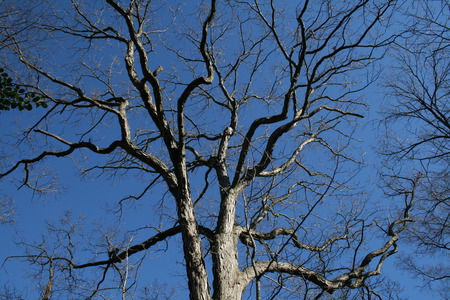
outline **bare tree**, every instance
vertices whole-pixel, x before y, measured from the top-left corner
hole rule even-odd
[[[13,218],[12,216],[14,212],[14,207],[12,201],[9,199],[2,199],[0,202],[0,224],[4,224],[11,223],[13,222]]]
[[[4,72],[3,65],[0,65],[0,111],[5,110],[9,110],[12,108],[16,108],[21,110],[26,109],[30,110],[33,107],[32,104],[44,103],[43,99],[41,99],[34,94],[28,92],[19,85],[13,82],[12,80],[6,72]],[[16,10],[12,8],[6,2],[0,4],[0,50],[12,45],[15,35],[19,35],[23,31],[32,26],[33,22],[27,18],[27,9]],[[1,194],[0,205],[0,224],[10,223],[14,221],[14,205],[11,199],[8,195],[4,195],[2,190]],[[0,158],[3,158],[3,153],[0,153]]]
[[[28,141],[33,147],[14,152],[16,162],[3,168],[1,176],[21,176],[21,185],[40,191],[46,190],[38,169],[45,161],[51,164],[67,156],[78,162],[84,174],[121,176],[126,173],[143,178],[146,183],[143,189],[120,201],[119,213],[127,214],[126,204],[131,205],[137,200],[157,203],[158,196],[172,212],[161,216],[159,222],[143,225],[155,232],[142,241],[126,240],[113,242],[106,235],[102,246],[87,236],[88,245],[100,248],[84,263],[76,254],[81,240],[75,242],[76,226],[53,227],[54,238],[49,237],[40,244],[27,244],[34,250],[24,257],[46,272],[45,291],[78,295],[85,298],[104,297],[114,292],[125,298],[135,285],[138,267],[147,252],[174,236],[181,236],[190,299],[240,299],[246,289],[258,299],[275,299],[282,296],[308,299],[331,298],[335,295],[341,299],[378,297],[374,277],[378,276],[386,259],[398,251],[396,243],[410,218],[414,187],[408,189],[400,209],[387,216],[371,209],[361,191],[352,187],[354,176],[360,165],[351,148],[353,131],[366,106],[362,91],[376,79],[372,68],[395,38],[387,29],[397,1],[304,1],[296,6],[290,1],[207,1],[186,4],[176,1],[80,1],[67,4],[42,3],[39,7],[47,16],[17,36],[5,52],[15,76],[48,100],[48,110],[27,128],[19,146],[24,147]],[[378,244],[369,243],[375,233],[381,235]],[[84,165],[81,155],[91,155],[93,159]]]
[[[410,172],[423,174],[418,194],[417,209],[414,216],[415,222],[408,231],[409,238],[418,247],[416,254],[427,256],[431,255],[437,258],[437,263],[421,264],[419,260],[409,257],[405,258],[401,265],[420,277],[425,284],[433,286],[435,290],[441,289],[444,299],[449,297],[450,266],[441,256],[448,257],[450,248],[450,167],[450,33],[449,20],[450,4],[446,1],[417,1],[406,13],[407,28],[408,36],[398,42],[397,60],[398,65],[387,85],[391,94],[396,100],[387,111],[386,125],[403,126],[402,135],[394,134],[387,140],[389,144],[384,150],[390,165],[397,165],[394,172],[405,174],[404,170]]]

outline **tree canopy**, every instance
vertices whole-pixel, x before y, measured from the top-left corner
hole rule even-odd
[[[2,70],[1,109],[31,110],[34,104],[48,109],[34,110],[15,128],[16,136],[5,138],[0,171],[0,179],[31,190],[44,198],[56,189],[52,169],[64,172],[58,182],[77,184],[67,164],[68,160],[84,181],[104,185],[104,192],[91,195],[85,213],[95,209],[99,228],[65,214],[59,224],[49,223],[49,231],[39,239],[19,242],[26,252],[10,254],[6,263],[25,262],[31,265],[38,293],[42,299],[75,298],[98,299],[151,299],[162,294],[168,298],[177,295],[169,288],[162,293],[154,280],[167,270],[148,271],[158,253],[172,250],[178,257],[164,258],[182,262],[185,288],[191,299],[384,299],[399,299],[400,287],[383,276],[386,262],[393,259],[405,240],[426,240],[428,216],[422,211],[424,179],[432,179],[437,169],[416,169],[418,146],[439,140],[425,138],[411,144],[375,142],[380,148],[373,150],[375,134],[364,119],[376,108],[375,88],[381,77],[394,73],[387,65],[401,66],[407,75],[389,81],[385,89],[399,101],[385,121],[393,121],[397,141],[406,120],[417,118],[432,126],[434,135],[447,134],[448,94],[427,93],[429,82],[421,82],[413,62],[420,62],[410,44],[418,31],[425,39],[430,38],[428,29],[420,30],[424,20],[441,29],[437,39],[447,40],[446,23],[433,22],[431,17],[418,18],[408,1],[255,1],[170,1],[127,0],[75,1],[58,2],[6,1],[0,14],[22,25],[12,35],[3,21],[8,42],[1,48],[6,70],[14,70],[14,81]],[[431,53],[440,53],[437,62],[449,61],[443,48],[433,47]],[[446,247],[448,226],[444,221],[439,242]],[[404,88],[415,86],[430,98],[414,98],[418,91]],[[447,81],[435,75],[432,90],[438,82],[448,89]],[[109,193],[113,183],[120,186],[121,195]],[[377,150],[387,157],[384,166],[374,154]],[[439,206],[449,204],[445,188]],[[79,199],[74,197],[66,208],[74,209]],[[410,173],[399,172],[397,166],[410,166]],[[99,204],[109,206],[107,211],[98,210]],[[428,161],[442,157],[427,154]],[[441,75],[441,66],[430,73]],[[407,60],[393,60],[392,53]],[[8,288],[2,295],[14,297]],[[431,116],[445,122],[437,125]],[[446,148],[444,141],[435,153]]]
[[[387,94],[392,102],[385,107],[387,129],[396,123],[403,124],[403,129],[400,134],[388,129],[385,146],[381,149],[390,171],[384,171],[393,178],[411,179],[410,172],[415,172],[422,177],[417,193],[415,221],[408,229],[407,238],[416,249],[415,253],[404,257],[401,264],[402,268],[411,271],[427,286],[436,291],[440,292],[443,298],[449,298],[448,282],[450,277],[450,266],[447,261],[441,261],[441,256],[448,257],[450,248],[450,229],[448,221],[450,214],[450,168],[450,63],[450,5],[444,1],[440,3],[420,2],[415,4],[406,16],[411,22],[404,38],[397,41],[399,49],[396,54],[396,65],[387,83]],[[388,185],[396,193],[400,192],[401,186],[397,180],[388,180]],[[417,257],[425,258],[431,256],[437,259],[435,263],[422,263]]]

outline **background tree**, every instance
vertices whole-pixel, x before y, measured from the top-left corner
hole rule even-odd
[[[4,224],[11,223],[13,222],[13,218],[12,216],[14,212],[14,206],[11,200],[12,199],[2,199],[0,202],[0,224]]]
[[[48,107],[44,98],[29,90],[24,86],[15,83],[6,71],[0,66],[0,111],[13,109],[24,110],[30,110],[34,107]],[[26,9],[16,10],[9,7],[5,1],[0,6],[0,50],[12,45],[14,36],[29,27],[32,23],[27,17]],[[12,223],[14,220],[14,204],[10,197],[2,194],[0,201],[0,224]]]
[[[33,104],[37,107],[41,106],[45,108],[47,106],[44,98],[30,91],[27,91],[26,87],[15,83],[6,71],[0,65],[0,110],[8,110],[16,108],[20,110],[30,110],[33,108]],[[21,9],[17,9],[8,5],[6,1],[1,4],[0,21],[0,50],[12,46],[21,32],[26,31],[34,22],[29,16],[28,12],[30,12],[26,3]]]
[[[450,272],[448,260],[441,257],[449,257],[450,243],[450,119],[450,4],[446,1],[416,1],[406,13],[405,19],[408,35],[403,39],[399,39],[396,53],[398,65],[387,85],[395,101],[388,108],[386,121],[388,126],[403,127],[401,135],[392,131],[385,149],[388,162],[393,168],[393,172],[402,176],[409,173],[420,173],[422,177],[417,194],[418,201],[414,216],[415,221],[413,226],[409,227],[408,236],[411,242],[418,247],[415,254],[426,259],[430,254],[437,259],[435,263],[431,262],[421,263],[417,258],[407,257],[403,260],[401,265],[418,276],[425,285],[429,285],[434,290],[439,290],[444,299],[450,296],[449,284]],[[394,187],[389,183],[395,192],[400,190],[398,186]]]
[[[131,214],[129,208],[143,201],[160,208],[159,216],[151,209],[139,227],[148,230],[130,230],[123,236],[104,234],[99,241],[91,238],[97,231],[65,218],[60,226],[50,225],[50,234],[39,243],[22,242],[30,252],[20,256],[35,266],[43,298],[54,297],[110,298],[117,294],[125,298],[137,294],[139,268],[149,251],[180,234],[190,299],[240,299],[246,290],[258,299],[272,299],[284,297],[360,299],[378,296],[376,279],[386,259],[397,252],[397,240],[409,221],[415,185],[409,184],[399,208],[386,217],[386,209],[379,211],[372,207],[353,179],[360,167],[359,158],[352,148],[352,135],[366,107],[362,92],[376,79],[374,68],[394,39],[394,34],[386,32],[397,1],[303,1],[297,5],[289,1],[205,1],[198,3],[105,0],[96,2],[42,3],[31,11],[49,14],[13,37],[14,42],[3,51],[10,65],[27,76],[17,77],[48,100],[49,109],[24,128],[26,138],[11,155],[14,163],[3,167],[1,177],[17,176],[22,185],[44,192],[39,169],[46,162],[55,165],[60,157],[72,158],[85,175],[137,176],[145,183],[143,189],[118,202],[120,216]],[[376,233],[381,237],[376,244],[370,242]]]

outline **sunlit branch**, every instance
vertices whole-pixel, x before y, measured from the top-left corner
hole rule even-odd
[[[295,229],[280,228],[276,228],[271,231],[266,233],[260,232],[253,230],[247,231],[243,230],[240,236],[241,241],[247,245],[253,246],[254,244],[250,240],[250,236],[254,240],[258,241],[271,240],[275,239],[279,236],[291,236],[292,238],[293,245],[298,248],[303,249],[314,252],[319,252],[324,250],[328,247],[333,243],[340,240],[346,239],[349,235],[344,235],[336,237],[331,238],[325,242],[322,246],[313,246],[305,244],[299,242]]]

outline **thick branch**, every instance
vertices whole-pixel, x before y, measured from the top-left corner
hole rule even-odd
[[[72,266],[77,269],[114,263],[120,263],[132,255],[148,249],[159,242],[164,240],[169,237],[173,236],[181,232],[181,226],[179,225],[159,233],[143,242],[139,244],[134,245],[119,253],[107,260],[77,265]]]
[[[0,178],[5,176],[11,173],[15,170],[21,165],[25,165],[26,166],[42,160],[47,157],[65,157],[69,155],[78,149],[85,148],[89,149],[93,152],[100,154],[108,154],[113,152],[117,148],[123,145],[122,141],[115,141],[106,148],[101,148],[97,146],[92,143],[88,142],[70,143],[66,141],[63,142],[69,146],[68,150],[62,151],[44,151],[39,155],[33,158],[27,159],[23,159],[19,161],[11,168],[4,173],[0,173]]]

